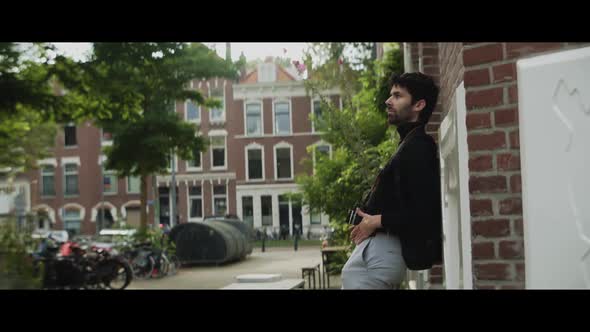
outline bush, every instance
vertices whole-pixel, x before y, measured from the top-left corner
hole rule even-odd
[[[33,264],[31,255],[35,250],[38,244],[31,236],[31,227],[32,222],[29,218],[22,227],[17,227],[16,217],[9,217],[4,222],[0,222],[0,289],[38,289],[41,285],[41,276],[35,277],[33,273]]]

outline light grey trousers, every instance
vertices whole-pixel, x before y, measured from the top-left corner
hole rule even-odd
[[[374,236],[368,238],[358,245],[356,247],[343,268],[341,275],[342,283],[342,289],[397,289],[406,276],[406,267],[401,250],[401,244],[399,238],[396,236],[383,233],[378,233]]]

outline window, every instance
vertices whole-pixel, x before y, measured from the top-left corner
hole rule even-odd
[[[193,153],[194,159],[187,162],[187,167],[189,170],[192,169],[200,169],[202,168],[201,164],[202,156],[202,152],[200,151],[193,151]]]
[[[103,166],[103,192],[106,194],[116,194],[117,192],[117,185],[118,179],[115,171],[109,170],[105,170]]]
[[[263,179],[263,164],[262,149],[258,148],[251,148],[247,150],[247,172],[248,180],[259,180]]]
[[[226,189],[226,185],[215,185],[213,188],[213,198],[214,208],[213,206],[215,216],[224,216],[227,212],[227,204]]]
[[[262,129],[263,125],[262,118],[262,103],[247,103],[246,106],[246,135],[261,135],[263,131]]]
[[[226,147],[225,149],[226,137],[224,136],[217,137],[211,137],[211,143],[210,147],[212,155],[212,168],[224,168],[226,164],[225,163]]]
[[[245,196],[243,197],[242,198],[242,218],[245,223],[251,225],[249,226],[253,226],[253,197],[251,196]]]
[[[215,88],[211,88],[210,93],[210,97],[218,100],[221,101],[221,107],[219,108],[215,108],[211,109],[211,121],[221,121],[225,120],[225,103],[224,92],[223,87],[219,87]]]
[[[200,107],[192,101],[188,100],[187,102],[186,100],[185,106],[186,120],[190,122],[196,122],[196,123],[200,122]]]
[[[290,134],[291,130],[290,115],[290,108],[288,102],[276,102],[274,105],[275,129],[275,134]]]
[[[69,124],[64,127],[65,142],[65,146],[68,147],[76,146],[77,145],[76,132],[76,126],[72,124]]]
[[[280,147],[275,149],[276,174],[277,179],[292,179],[291,151],[291,147]]]
[[[130,193],[140,193],[140,183],[141,185],[140,177],[138,176],[130,176],[128,177],[127,178],[127,192]]]
[[[264,226],[272,226],[272,196],[261,196],[261,203],[262,225]]]
[[[68,209],[64,211],[64,229],[69,233],[70,238],[80,233],[81,225],[81,216],[79,210],[72,209]]]
[[[101,141],[104,142],[111,142],[112,140],[112,133],[105,131],[102,128],[101,130]]]
[[[310,208],[310,223],[313,224],[321,224],[321,211],[318,210],[313,208]]]
[[[79,195],[78,184],[78,166],[75,164],[65,164],[64,172],[65,182],[65,195]]]
[[[321,103],[319,100],[315,100],[314,102],[313,100],[313,115],[314,119],[312,121],[312,132],[316,132],[318,130],[315,128],[318,121],[322,119],[322,112]]]
[[[42,191],[41,195],[44,196],[54,196],[55,194],[55,170],[54,166],[48,165],[42,167]]]
[[[202,195],[202,191],[201,186],[190,186],[189,189],[189,219],[201,219],[203,218]]]

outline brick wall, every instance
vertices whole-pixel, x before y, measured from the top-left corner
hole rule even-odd
[[[515,288],[524,288],[524,281],[523,267],[524,265],[524,251],[522,231],[522,217],[520,183],[520,152],[518,142],[518,125],[515,58],[507,57],[507,51],[512,48],[504,43],[476,43],[463,45],[464,80],[466,91],[467,124],[470,175],[469,184],[472,230],[472,248],[474,288],[484,289]]]
[[[470,177],[469,185],[472,222],[474,288],[487,289],[504,289],[525,288],[524,266],[525,262],[524,250],[520,160],[518,104],[516,61],[525,56],[582,46],[580,44],[554,43],[476,43],[464,46],[463,61],[465,68],[464,76],[466,91],[467,121]]]

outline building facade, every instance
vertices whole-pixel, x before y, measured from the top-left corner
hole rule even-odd
[[[238,81],[224,79],[192,80],[187,87],[200,91],[206,97],[218,98],[223,103],[219,109],[206,109],[188,101],[176,101],[175,112],[185,121],[196,124],[196,134],[210,141],[208,150],[198,154],[196,160],[182,160],[175,156],[171,162],[168,174],[149,178],[148,209],[148,222],[172,225],[188,222],[201,222],[210,216],[235,215],[258,230],[263,228],[271,234],[288,236],[298,232],[305,237],[318,237],[329,223],[327,215],[315,212],[287,194],[300,192],[294,178],[300,174],[314,172],[301,164],[304,159],[315,160],[316,152],[331,155],[331,147],[321,141],[319,133],[314,128],[310,114],[321,115],[319,99],[308,96],[302,82],[293,71],[268,60],[249,73],[244,72]],[[40,169],[18,175],[17,180],[30,192],[27,210],[37,213],[39,229],[66,229],[72,234],[91,235],[121,219],[132,226],[139,226],[140,178],[117,178],[114,172],[102,169],[101,163],[106,160],[100,149],[112,143],[111,136],[87,121],[78,125],[65,125],[57,136],[52,157],[38,161]],[[338,105],[338,90],[324,92]],[[172,204],[171,188],[176,188],[176,203]],[[175,216],[170,215],[174,204]],[[154,201],[156,190],[158,201]]]

